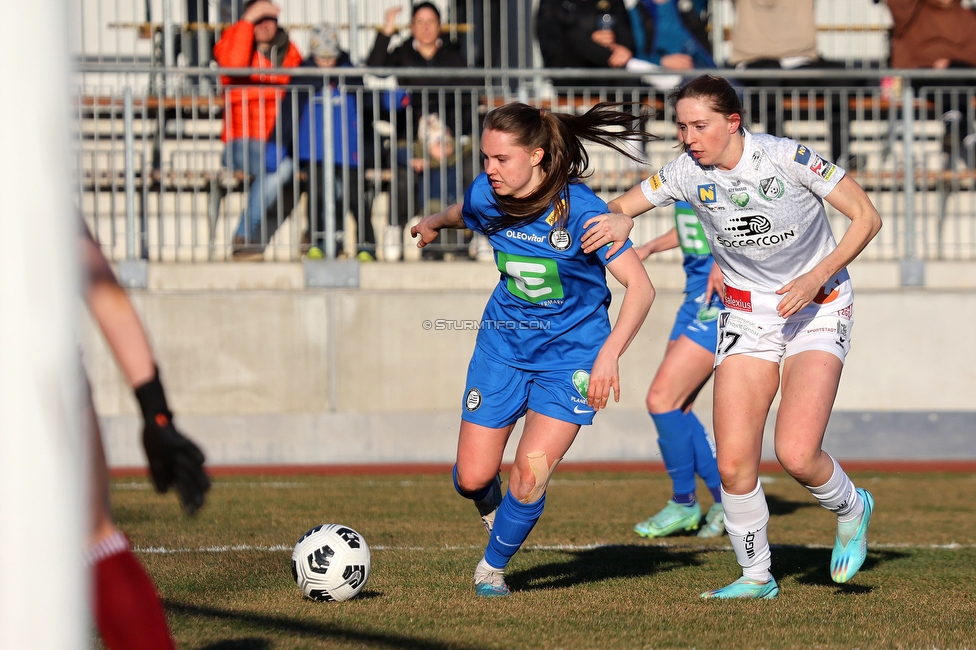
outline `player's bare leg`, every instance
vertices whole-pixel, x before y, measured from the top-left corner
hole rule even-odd
[[[509,590],[504,580],[504,571],[510,559],[525,541],[544,509],[546,488],[556,466],[573,442],[581,425],[559,420],[530,410],[526,413],[524,428],[515,453],[515,461],[510,476],[509,489],[497,511],[493,529],[485,555],[475,571],[475,588],[478,595],[487,597],[508,595]]]
[[[483,524],[489,535],[493,527],[495,513],[503,497],[499,471],[505,446],[514,428],[514,424],[501,428],[489,428],[462,420],[459,436],[457,459],[454,469],[454,483],[456,491],[464,497],[473,501],[482,519]]]
[[[715,432],[718,464],[722,479],[726,529],[743,573],[743,577],[725,587],[700,594],[704,598],[775,598],[778,594],[778,587],[770,572],[770,551],[767,534],[769,511],[758,477],[758,470],[761,457],[763,431],[770,406],[779,386],[779,367],[777,363],[744,355],[733,355],[723,360],[716,370],[714,392]]]
[[[836,355],[817,350],[809,350],[784,359],[782,399],[777,419],[776,436],[777,457],[788,472],[811,492],[822,506],[838,516],[838,525],[830,568],[832,580],[842,583],[850,580],[862,566],[867,554],[867,531],[873,509],[873,496],[865,490],[857,488],[836,461],[822,449],[823,438],[840,379],[843,364]]]

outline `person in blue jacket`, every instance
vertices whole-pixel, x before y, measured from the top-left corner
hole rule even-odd
[[[361,92],[363,80],[361,75],[325,76],[323,69],[353,68],[349,54],[341,49],[335,27],[327,22],[313,28],[310,40],[310,53],[293,76],[290,90],[285,95],[279,115],[281,140],[272,142],[269,146],[284,148],[280,154],[269,159],[292,157],[309,177],[316,177],[316,192],[310,192],[310,214],[315,216],[310,228],[310,247],[308,253],[310,259],[321,259],[325,250],[327,202],[325,169],[330,147],[334,172],[334,234],[337,252],[344,248],[344,219],[347,208],[359,222],[358,254],[361,261],[372,261],[376,243],[370,216],[371,206],[366,202],[360,215],[360,197],[366,193],[359,183],[359,169],[373,166],[372,128],[362,129],[361,122],[368,122],[373,116],[371,93]],[[325,106],[331,107],[331,131],[326,135]],[[381,95],[388,104],[397,102],[385,90]]]
[[[486,116],[481,142],[485,170],[469,187],[462,202],[421,220],[411,231],[421,248],[434,241],[442,228],[468,228],[489,237],[500,277],[485,309],[466,380],[454,480],[458,493],[475,502],[491,538],[474,574],[475,593],[484,597],[509,595],[503,572],[542,514],[549,478],[584,424],[591,424],[596,411],[606,407],[612,390],[619,401],[618,359],[634,338],[653,300],[655,290],[630,243],[584,255],[580,242],[588,222],[606,211],[606,204],[579,180],[586,175],[587,157],[580,139],[605,144],[633,158],[615,139],[646,141],[655,137],[638,127],[647,117],[626,112],[617,105],[601,103],[580,116],[552,113],[517,102],[494,110]],[[499,475],[504,449],[518,419],[526,417],[504,498]],[[615,325],[610,325],[608,310],[611,299],[605,268],[626,288]]]

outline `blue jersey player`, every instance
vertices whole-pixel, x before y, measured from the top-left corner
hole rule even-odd
[[[702,228],[690,204],[682,201],[675,204],[675,228],[635,249],[642,260],[655,253],[679,247],[683,250],[683,266],[686,274],[685,299],[678,312],[669,340],[665,356],[648,391],[646,405],[657,430],[659,448],[673,487],[672,497],[661,511],[636,525],[634,529],[641,537],[662,537],[678,532],[698,529],[701,522],[701,510],[696,498],[696,474],[702,478],[715,501],[705,517],[705,526],[698,531],[698,537],[715,537],[724,534],[724,512],[721,502],[721,482],[713,447],[701,422],[691,409],[699,392],[712,374],[723,288],[721,270],[716,267]],[[609,202],[610,210],[624,212],[625,208],[619,204],[622,198]]]
[[[422,220],[411,231],[421,248],[435,239],[442,228],[468,228],[488,236],[501,277],[487,304],[467,376],[454,477],[457,492],[475,502],[489,532],[489,543],[474,576],[476,594],[487,597],[508,595],[504,569],[542,514],[549,479],[583,424],[591,424],[595,412],[607,406],[611,391],[619,401],[618,359],[637,333],[654,298],[654,289],[629,241],[609,255],[602,250],[587,255],[580,248],[584,222],[606,212],[606,204],[577,179],[586,173],[586,157],[580,138],[606,144],[633,158],[612,139],[648,140],[654,137],[637,128],[643,118],[603,104],[579,116],[549,113],[516,102],[493,110],[486,118],[481,140],[485,171],[470,185],[463,202]],[[499,474],[504,449],[517,421],[525,416],[506,495],[502,495]],[[611,328],[607,311],[611,299],[604,268],[626,288],[616,322]]]

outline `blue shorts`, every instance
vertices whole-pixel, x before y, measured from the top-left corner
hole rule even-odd
[[[718,317],[703,321],[698,317],[704,298],[704,293],[696,296],[687,293],[685,301],[679,309],[669,340],[676,340],[679,336],[684,335],[694,342],[713,353],[716,349],[718,330]],[[709,306],[721,309],[722,305],[721,300],[714,292]]]
[[[555,419],[580,425],[592,424],[595,410],[587,404],[584,394],[574,386],[584,378],[588,381],[589,368],[573,370],[527,370],[516,368],[491,358],[476,348],[469,365],[462,404],[462,420],[490,428],[502,428],[514,423],[529,409]]]

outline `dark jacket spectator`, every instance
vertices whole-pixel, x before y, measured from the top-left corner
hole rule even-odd
[[[622,0],[540,0],[536,21],[536,32],[545,68],[592,69],[624,69],[628,61],[633,58],[636,47],[630,24],[630,16]],[[554,85],[582,87],[591,86],[602,87],[634,84],[626,80],[614,81],[595,76],[587,79],[553,79]]]

